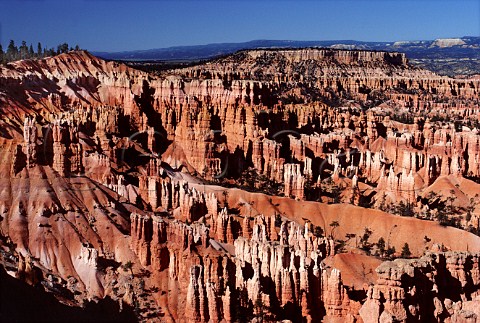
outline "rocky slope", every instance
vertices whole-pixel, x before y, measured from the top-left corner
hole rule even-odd
[[[33,285],[40,284],[63,302],[74,306],[108,297],[124,306],[132,306],[140,320],[172,321],[227,322],[258,319],[324,322],[431,321],[469,322],[480,316],[479,225],[480,136],[478,132],[478,79],[452,79],[410,66],[404,54],[379,52],[310,49],[306,50],[261,50],[245,51],[201,65],[152,75],[115,62],[106,62],[80,50],[37,61],[20,61],[0,68],[0,157],[0,232],[2,239],[2,260],[10,274]]]

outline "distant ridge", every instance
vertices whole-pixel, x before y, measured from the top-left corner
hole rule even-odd
[[[237,43],[216,43],[203,45],[187,46],[179,46],[164,48],[116,52],[93,52],[93,54],[105,59],[122,60],[161,60],[165,61],[178,60],[195,60],[212,58],[221,55],[230,54],[240,50],[248,49],[261,48],[289,47],[293,48],[312,47],[328,47],[342,49],[355,49],[372,50],[395,51],[406,53],[408,57],[413,59],[438,58],[445,56],[453,58],[476,58],[480,59],[480,37],[467,36],[459,38],[451,38],[421,41],[372,42],[368,42],[349,40],[311,41],[277,40],[255,40],[247,42]]]
[[[126,60],[191,60],[206,59],[222,55],[229,54],[242,50],[260,48],[272,48],[279,47],[283,48],[288,47],[294,48],[313,47],[329,47],[339,44],[339,41],[303,41],[281,40],[251,40],[253,41],[238,43],[215,43],[203,45],[181,46],[145,50],[141,50],[117,52],[93,52],[94,55],[107,59]],[[380,44],[388,44],[386,43],[376,43],[358,42],[351,40],[343,40],[342,44],[353,46],[361,46],[357,49],[372,49]],[[361,48],[367,44],[370,48]]]

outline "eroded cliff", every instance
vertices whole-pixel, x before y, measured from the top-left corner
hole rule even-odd
[[[41,60],[10,63],[0,69],[1,149],[0,231],[2,239],[2,256],[9,273],[31,284],[42,284],[59,298],[72,305],[109,296],[120,304],[132,304],[141,320],[227,322],[251,319],[336,322],[419,321],[474,322],[479,316],[479,204],[480,154],[478,79],[453,79],[411,67],[403,54],[379,52],[307,49],[303,50],[257,50],[241,52],[200,65],[153,75],[113,62],[106,62],[80,50]]]

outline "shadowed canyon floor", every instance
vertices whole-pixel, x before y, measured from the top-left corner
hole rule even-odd
[[[1,289],[21,282],[27,297],[36,298],[23,283],[35,286],[35,292],[48,292],[64,305],[58,304],[58,311],[84,306],[83,315],[105,308],[124,320],[183,322],[291,321],[298,322],[475,322],[480,321],[480,135],[479,78],[453,79],[411,66],[403,53],[323,49],[247,50],[194,66],[149,74],[116,62],[107,62],[81,50],[39,60],[24,60],[0,66],[0,253],[3,266]],[[8,321],[14,311],[6,311],[2,298],[0,313]]]

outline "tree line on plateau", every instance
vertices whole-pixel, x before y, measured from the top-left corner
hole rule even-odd
[[[9,44],[6,50],[4,50],[0,43],[0,63],[5,64],[9,62],[25,59],[35,59],[58,55],[73,50],[80,50],[80,48],[77,44],[75,47],[69,47],[68,43],[63,43],[58,45],[56,49],[43,47],[39,41],[34,51],[33,44],[27,45],[26,41],[22,41],[19,47],[16,46],[14,40],[10,40]]]

